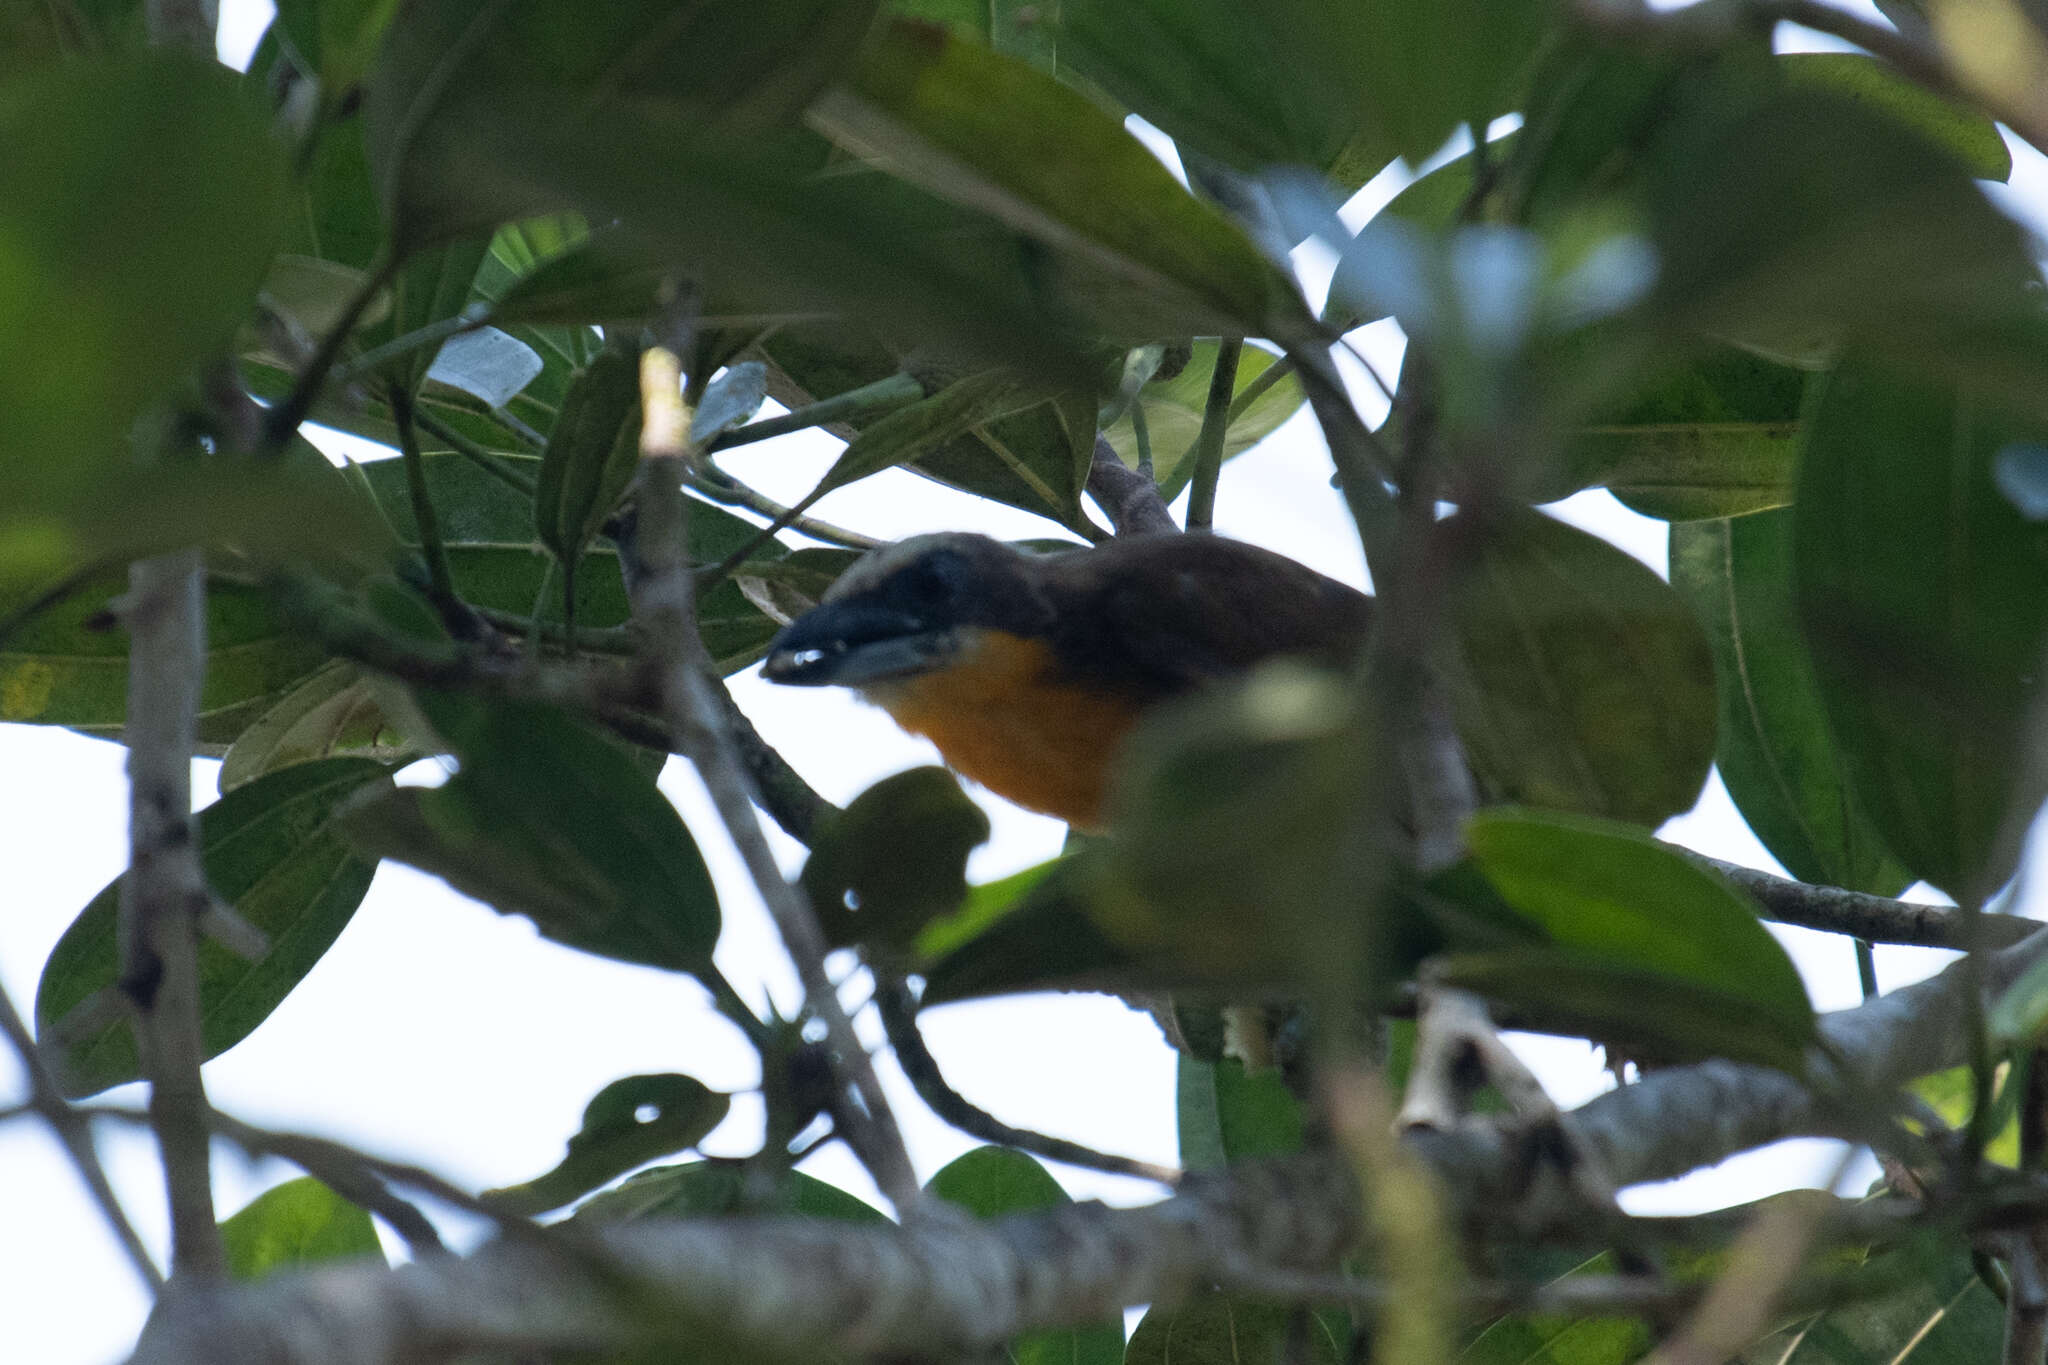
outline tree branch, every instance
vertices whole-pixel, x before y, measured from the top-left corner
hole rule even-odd
[[[728,719],[709,686],[710,666],[695,619],[695,587],[686,557],[686,503],[680,488],[689,456],[689,419],[681,400],[679,369],[673,352],[655,346],[642,360],[642,460],[635,488],[636,513],[621,549],[636,567],[628,577],[634,620],[643,629],[648,668],[656,683],[667,723],[696,767],[786,944],[812,1009],[825,1026],[836,1063],[857,1104],[839,1106],[850,1143],[898,1211],[908,1217],[920,1203],[921,1189],[873,1066],[839,1000],[826,967],[827,943],[807,897],[783,876],[756,818],[753,793],[728,727]]]
[[[1125,465],[1108,440],[1097,433],[1092,463],[1086,482],[1087,490],[1100,506],[1118,536],[1177,532],[1181,529],[1174,521],[1152,478]]]
[[[477,1347],[586,1351],[718,1347],[729,1357],[977,1360],[1022,1330],[1101,1320],[1134,1303],[1177,1304],[1222,1278],[1231,1264],[1248,1262],[1303,1271],[1326,1271],[1354,1234],[1357,1205],[1346,1173],[1324,1161],[1188,1181],[1189,1192],[1148,1208],[1114,1210],[1092,1203],[986,1222],[947,1218],[890,1228],[791,1218],[694,1220],[603,1228],[576,1250],[500,1241],[466,1260],[438,1260],[387,1273],[358,1265],[276,1280],[216,1297],[171,1303],[154,1321],[134,1360],[159,1365],[246,1359],[326,1365],[438,1360]]]
[[[85,1186],[135,1269],[153,1294],[163,1287],[163,1278],[114,1193],[94,1146],[88,1117],[65,1100],[11,998],[0,988],[0,1028],[17,1054],[27,1078],[29,1092],[24,1108],[44,1119],[60,1142]]]
[[[1871,942],[1959,950],[1965,946],[1962,913],[1952,908],[1902,901],[1834,887],[1799,882],[1736,864],[1685,851],[1687,857],[1727,879],[1759,901],[1767,918],[1789,924],[1857,937]],[[1976,930],[1984,947],[2001,948],[2020,942],[2042,926],[2040,922],[2013,915],[1982,913]]]
[[[121,990],[137,1010],[135,1029],[143,1074],[150,1082],[150,1111],[163,1161],[171,1214],[173,1277],[216,1278],[226,1273],[212,1195],[198,992],[197,921],[212,903],[198,858],[190,779],[205,655],[204,573],[200,552],[194,548],[134,563],[123,611],[131,638],[126,726],[131,818],[129,870],[120,883]]]
[[[925,1043],[916,1021],[916,1007],[904,982],[877,974],[875,1004],[899,1064],[921,1098],[939,1117],[972,1136],[994,1144],[1013,1147],[1052,1160],[1079,1167],[1154,1181],[1172,1188],[1181,1180],[1183,1172],[1144,1161],[1102,1152],[1071,1141],[1011,1126],[985,1111],[951,1088]]]

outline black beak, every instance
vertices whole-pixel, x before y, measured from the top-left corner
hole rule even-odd
[[[958,650],[958,636],[949,628],[933,628],[919,618],[899,610],[856,601],[822,604],[790,624],[770,643],[762,674],[772,682],[793,685],[858,685],[917,674],[944,665]]]

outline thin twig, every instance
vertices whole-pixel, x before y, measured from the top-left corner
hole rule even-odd
[[[1693,861],[1711,869],[1752,896],[1763,909],[1766,917],[1784,923],[1856,937],[1875,943],[1954,949],[1962,948],[1964,940],[1960,913],[1955,908],[1915,903],[1787,879],[1740,865],[1682,850]],[[2042,927],[2040,922],[2016,916],[1986,912],[1979,917],[1984,947],[2001,948],[2017,943]]]
[[[878,973],[875,1004],[901,1069],[933,1112],[959,1129],[986,1142],[1012,1147],[1069,1165],[1148,1180],[1172,1187],[1180,1181],[1181,1171],[1142,1160],[1102,1152],[1074,1142],[1010,1125],[986,1112],[951,1088],[925,1043],[916,1021],[916,1007],[906,984]]]
[[[393,384],[388,390],[387,399],[396,425],[411,506],[421,551],[427,565],[433,598],[445,617],[457,597],[448,556],[439,525],[438,516],[426,482],[424,463],[417,436],[412,395],[403,384]]]
[[[868,416],[881,415],[924,398],[924,386],[910,374],[898,373],[834,396],[790,410],[783,414],[723,431],[703,448],[707,455],[803,430]]]
[[[163,1278],[122,1207],[99,1160],[91,1134],[89,1117],[64,1099],[33,1038],[4,988],[0,988],[0,1026],[19,1059],[29,1083],[29,1095],[22,1109],[42,1116],[58,1139],[135,1270],[153,1294],[163,1288]]]
[[[1202,422],[1196,441],[1186,525],[1189,531],[1208,530],[1213,524],[1215,495],[1222,464],[1230,411],[1243,344],[1242,338],[1226,337],[1220,341]]]
[[[705,463],[681,470],[681,482],[711,501],[752,511],[782,526],[824,543],[860,550],[877,548],[886,542],[814,517],[802,514],[761,494],[750,486]]]
[[[815,1014],[823,1023],[836,1061],[856,1103],[839,1106],[849,1140],[887,1198],[907,1217],[918,1208],[921,1188],[873,1066],[834,990],[826,968],[827,942],[806,896],[782,875],[756,817],[750,783],[720,707],[707,681],[711,668],[695,620],[695,589],[685,553],[686,505],[680,486],[689,455],[689,420],[680,396],[680,369],[674,350],[650,346],[642,358],[642,459],[635,490],[636,522],[623,550],[636,567],[629,580],[634,619],[646,636],[648,669],[658,684],[664,715],[696,767],[740,855],[777,924]]]
[[[307,418],[362,314],[395,277],[404,259],[395,253],[387,253],[366,276],[296,378],[291,391],[266,415],[260,454],[275,455],[282,452]]]
[[[131,637],[126,736],[130,782],[130,862],[120,885],[121,988],[138,1010],[135,1027],[142,1073],[150,1081],[150,1113],[164,1167],[171,1217],[173,1278],[217,1279],[227,1270],[213,1201],[207,1128],[197,962],[197,920],[212,900],[200,865],[190,782],[205,656],[204,570],[199,550],[189,549],[134,563],[123,611]]]

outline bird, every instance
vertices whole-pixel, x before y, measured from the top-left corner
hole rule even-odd
[[[871,551],[846,570],[813,608],[792,621],[769,643],[763,676],[786,685],[851,687],[908,731],[929,738],[950,768],[1019,806],[1059,818],[1082,832],[1101,831],[1115,757],[1132,728],[1154,708],[1240,677],[1269,660],[1295,658],[1340,669],[1356,663],[1371,624],[1373,598],[1275,552],[1208,532],[1125,536],[1091,547],[1040,553],[972,532],[918,535]]]

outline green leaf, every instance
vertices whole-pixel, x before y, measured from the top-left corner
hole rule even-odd
[[[2019,228],[1990,204],[1956,156],[1870,104],[1813,83],[1795,82],[1759,100],[1698,100],[1695,114],[1672,121],[1647,164],[1650,236],[1662,266],[1648,315],[1739,341],[1763,352],[1810,364],[1824,359],[1843,341],[1877,348],[1940,373],[1969,374],[1996,360],[1997,370],[1972,382],[2003,385],[2015,358],[2002,328],[2038,312],[2027,290],[2036,273]]]
[[[628,1076],[605,1086],[587,1105],[580,1130],[569,1139],[567,1155],[551,1171],[519,1185],[487,1191],[481,1197],[500,1212],[529,1218],[566,1205],[646,1162],[695,1146],[723,1121],[730,1107],[730,1097],[682,1074]]]
[[[807,506],[827,493],[897,465],[918,460],[980,426],[1034,403],[1034,396],[1020,391],[1015,377],[999,371],[987,371],[960,379],[919,401],[879,419],[857,434],[799,506]]]
[[[970,853],[989,839],[989,820],[946,769],[927,765],[885,778],[866,789],[818,831],[800,879],[831,942],[843,946],[857,943],[873,948],[905,948],[928,922],[959,907],[968,891],[964,870]]]
[[[1125,1352],[1125,1365],[1276,1365],[1283,1361],[1304,1361],[1312,1365],[1336,1365],[1350,1358],[1348,1330],[1340,1328],[1338,1316],[1208,1294],[1171,1310],[1155,1306],[1140,1321]]]
[[[473,284],[490,248],[489,236],[477,235],[414,253],[391,281],[389,311],[383,323],[362,329],[361,341],[366,349],[380,346],[461,314],[470,305]],[[382,373],[411,392],[419,390],[441,346],[427,343],[414,348],[386,363]]]
[[[1489,1323],[1456,1358],[1458,1365],[1630,1365],[1647,1355],[1655,1340],[1646,1323],[1630,1317],[1596,1317],[1561,1314],[1514,1314]],[[1603,1253],[1585,1261],[1551,1282],[1568,1281],[1572,1275],[1616,1274],[1619,1269],[1612,1253]]]
[[[2025,1067],[2032,1064],[2030,1059],[2017,1065],[2002,1063],[1996,1067],[1988,1132],[1992,1135],[1984,1150],[1986,1160],[2017,1170],[2021,1161],[2017,1100],[2025,1089]],[[1907,1088],[1953,1129],[1967,1128],[1976,1099],[1976,1085],[1972,1067],[1960,1066],[1916,1078]],[[1995,1015],[1990,1021],[1996,1039],[2024,1046],[2028,1041],[2024,1036],[2004,1034]]]
[[[2012,171],[2011,153],[1993,120],[1981,113],[1964,107],[1903,76],[1894,66],[1855,52],[1810,52],[1780,55],[1781,69],[1794,85],[1809,85],[1842,95],[1866,110],[1892,118],[1955,155],[1977,179],[2007,181]]]
[[[1911,872],[1959,896],[1989,893],[2011,873],[2017,840],[2001,837],[2011,810],[2030,814],[2041,793],[2015,791],[2028,745],[2026,718],[2048,642],[2048,526],[2026,522],[1996,488],[1991,471],[1996,452],[2016,440],[2039,440],[2038,426],[2019,423],[1921,382],[1852,358],[1830,377],[1810,419],[1792,531],[1796,600],[1825,706],[1854,788],[1887,845]]]
[[[1642,514],[1674,522],[1743,515],[1791,503],[1806,373],[1724,346],[1684,364],[1593,419],[1574,433],[1564,463],[1567,477],[1555,486],[1531,490],[1535,500],[1548,501],[1587,486],[1606,485],[1623,504]]]
[[[1076,528],[1085,522],[1080,499],[1091,463],[1095,431],[1094,399],[1076,393],[974,427],[922,455],[910,468],[938,481]],[[900,373],[899,361],[887,347],[849,327],[798,324],[777,330],[757,347],[769,364],[770,393],[793,408]],[[830,430],[849,438],[884,418],[870,417]]]
[[[622,222],[636,239],[688,273],[708,296],[763,312],[845,312],[936,345],[1050,374],[1085,375],[1077,324],[1087,284],[1062,283],[1086,263],[1052,255],[988,216],[955,208],[881,173],[844,167],[820,176],[832,150],[818,136],[793,129],[794,117],[822,84],[843,74],[873,11],[873,0],[815,0],[770,6],[723,3],[695,7],[684,22],[655,0],[574,18],[528,0],[478,15],[466,0],[431,0],[407,10],[366,88],[364,116],[372,160],[405,244],[438,241],[535,213],[575,210],[592,222]]]
[[[407,752],[402,738],[392,729],[379,704],[378,684],[353,664],[336,660],[306,678],[242,729],[224,754],[218,780],[222,794],[275,770],[331,756],[353,754],[392,764]]]
[[[375,864],[355,854],[340,836],[340,810],[360,795],[390,782],[383,765],[361,758],[333,758],[283,769],[236,789],[196,816],[202,866],[213,893],[268,940],[268,949],[251,961],[207,938],[198,943],[202,1055],[217,1056],[253,1031],[315,965],[352,917],[371,880]],[[130,1020],[123,1016],[79,1038],[52,1033],[75,1008],[100,992],[116,989],[122,968],[117,945],[118,878],[93,898],[63,935],[45,963],[35,1004],[39,1036],[53,1041],[65,1093],[81,1097],[140,1077]]]
[[[1291,1155],[1303,1150],[1304,1118],[1300,1105],[1275,1068],[1249,1073],[1241,1061],[1230,1057],[1214,1063],[1198,1060],[1183,1053],[1178,1056],[1176,1105],[1181,1163],[1189,1170],[1219,1170],[1230,1162]]]
[[[219,1225],[231,1276],[239,1280],[257,1280],[274,1273],[338,1261],[374,1256],[383,1261],[382,1248],[369,1214],[313,1177],[302,1177],[273,1186]]]
[[[2000,1358],[2004,1331],[2005,1308],[1975,1274],[1968,1255],[1958,1248],[1910,1244],[1872,1257],[1859,1273],[1871,1292],[1857,1295],[1852,1288],[1844,1305],[1795,1324],[1756,1343],[1740,1357],[1741,1365],[1968,1365]]]
[[[1202,420],[1219,346],[1216,338],[1199,338],[1193,344],[1193,359],[1174,377],[1145,384],[1134,400],[1144,408],[1154,461],[1155,478],[1168,501],[1179,495],[1192,477],[1194,445]],[[1258,443],[1299,410],[1305,400],[1299,379],[1290,374],[1267,387],[1233,414],[1224,439],[1223,456],[1228,461]],[[1233,396],[1243,395],[1275,365],[1282,363],[1279,357],[1256,347],[1245,347],[1241,354]],[[1126,412],[1103,431],[1125,463],[1136,467],[1138,454],[1132,419]]]
[[[279,0],[275,22],[299,60],[322,81],[324,98],[335,102],[367,72],[386,29],[400,9],[400,0]]]
[[[1692,603],[1713,647],[1720,715],[1717,763],[1734,803],[1767,849],[1799,880],[1895,896],[1912,878],[1891,856],[1860,805],[1858,790],[1831,732],[1811,659],[1798,630],[1793,595],[1792,512],[1775,511],[1733,520],[1702,521],[1672,527],[1670,561],[1673,586]]]
[[[110,604],[126,592],[126,576],[118,573],[94,580],[67,598],[26,619],[0,642],[0,721],[61,725],[111,737],[119,734],[126,714],[130,642]],[[207,664],[199,705],[202,738],[224,743],[286,690],[319,668],[326,656],[321,647],[294,633],[263,591],[217,581],[209,585],[206,598]]]
[[[1252,7],[1225,0],[1064,0],[1060,13],[1059,49],[1061,65],[1074,68],[1183,146],[1249,173],[1284,164],[1337,171],[1344,187],[1360,185],[1400,152],[1392,136],[1377,124],[1366,88],[1370,38],[1361,8],[1299,1]]]
[[[202,362],[227,352],[263,281],[283,227],[287,165],[261,103],[236,75],[208,59],[162,49],[148,54],[46,68],[0,86],[0,143],[9,149],[0,182],[0,332],[12,339],[7,365],[0,367],[0,476],[60,480],[126,463],[126,441],[136,417]]]
[[[543,705],[471,702],[440,694],[415,694],[442,740],[461,762],[460,770],[438,789],[398,788],[353,810],[346,825],[350,839],[376,856],[397,857],[506,913],[526,915],[552,940],[596,954],[673,970],[706,971],[721,928],[717,894],[691,835],[653,780],[620,748]]]
[[[1221,212],[1197,199],[1112,115],[1030,65],[926,24],[888,20],[871,36],[845,86],[828,91],[808,113],[813,123],[857,154],[878,157],[894,171],[948,199],[985,212],[1065,253],[1100,278],[1101,301],[1089,300],[1113,327],[1161,335],[1230,334],[1287,335],[1307,320],[1296,289]]]
[[[1055,1179],[1033,1157],[1011,1148],[983,1146],[963,1154],[936,1173],[925,1187],[928,1194],[963,1209],[977,1219],[1058,1208],[1072,1201]],[[1125,1345],[1121,1321],[1112,1320],[1090,1326],[1044,1330],[1025,1334],[1007,1343],[1006,1354],[1013,1365],[1121,1365]]]
[[[1033,0],[888,0],[884,8],[887,13],[948,25],[974,35],[991,48],[1051,74],[1056,66],[1057,10]]]
[[[564,565],[574,566],[616,505],[637,470],[640,421],[639,374],[635,357],[622,351],[605,350],[574,377],[542,458],[535,496],[535,526],[540,539]]]
[[[778,1172],[771,1182],[758,1182],[751,1188],[743,1164],[729,1161],[698,1161],[656,1168],[631,1177],[617,1187],[599,1194],[578,1207],[573,1220],[612,1224],[650,1218],[684,1218],[785,1214],[858,1223],[887,1223],[885,1214],[845,1191],[797,1171]],[[758,1198],[759,1184],[766,1183],[766,1198]]]
[[[68,58],[86,57],[110,50],[141,48],[148,42],[142,0],[42,0],[36,3],[11,3],[0,7],[0,79],[9,79]]]
[[[1795,1070],[1817,1030],[1799,973],[1745,898],[1712,874],[1638,829],[1585,817],[1493,807],[1472,817],[1465,835],[1473,859],[1509,906],[1544,929],[1554,946],[1451,957],[1442,964],[1447,978],[1554,1018],[1564,1018],[1599,1037],[1640,1040],[1680,1056],[1734,1055]]]
[[[1452,674],[1457,722],[1474,767],[1490,790],[1503,799],[1654,825],[1694,805],[1714,754],[1716,714],[1710,649],[1686,604],[1651,569],[1602,540],[1533,511],[1521,510],[1470,531],[1480,542],[1479,556],[1452,593],[1451,616],[1464,667]]]

